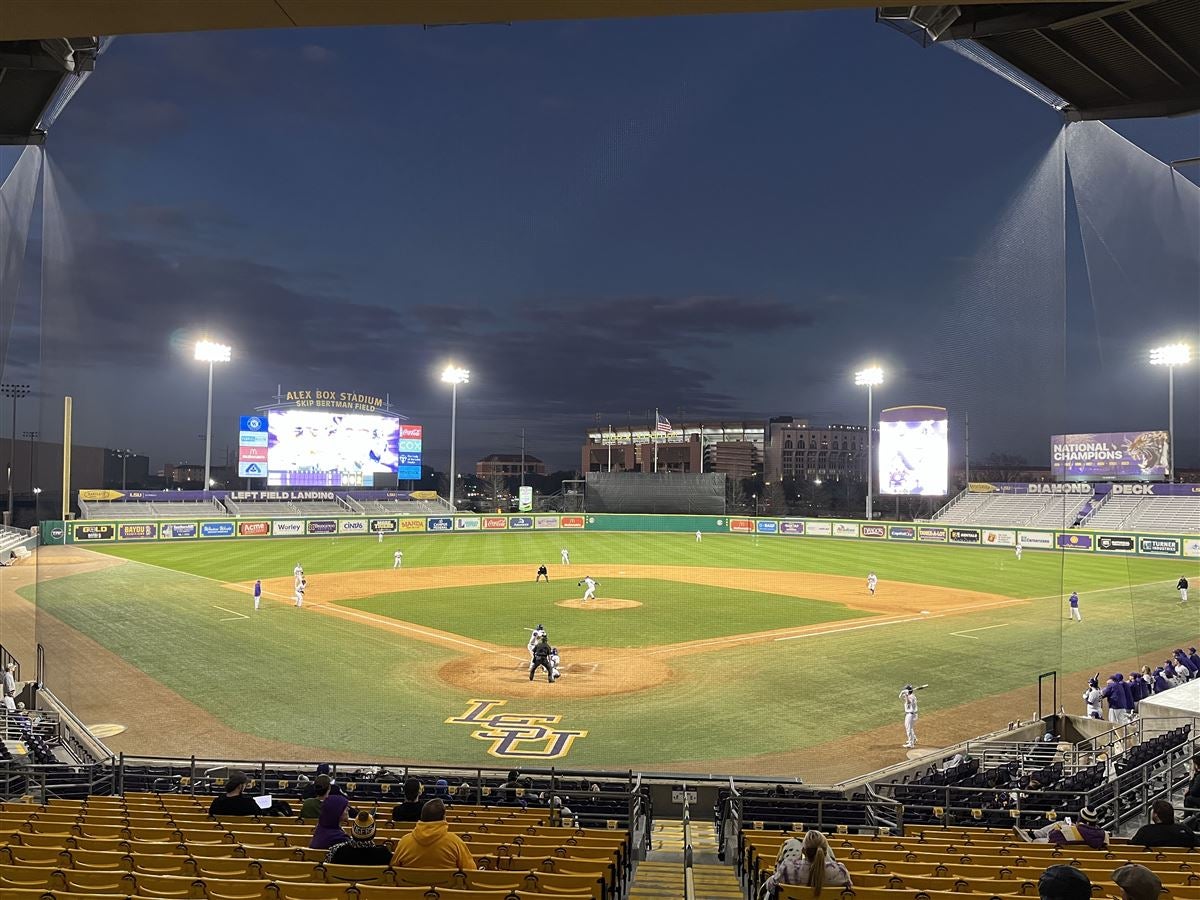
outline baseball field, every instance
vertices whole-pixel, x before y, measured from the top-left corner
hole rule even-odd
[[[1089,675],[1161,662],[1172,648],[1197,643],[1200,623],[1195,607],[1180,607],[1174,585],[1180,574],[1199,575],[1200,563],[1027,550],[1019,562],[1010,550],[734,535],[530,533],[276,539],[41,548],[36,566],[21,566],[10,576],[4,613],[46,647],[49,685],[88,723],[124,727],[108,744],[130,753],[476,764],[502,764],[799,776],[810,782],[833,782],[905,758],[899,690],[907,681],[931,686],[920,693],[919,747],[938,748],[1034,713],[1038,673],[1057,670],[1067,710],[1082,713],[1080,694]],[[541,623],[561,653],[561,680],[528,679],[527,631]],[[300,562],[309,581],[303,610],[293,606],[293,567]],[[1069,621],[1065,597],[1079,590],[1083,622]],[[596,600],[580,604],[585,574],[599,581]],[[253,580],[263,579],[263,609],[252,609]],[[550,583],[533,582],[539,563],[549,566]],[[865,586],[871,570],[880,578],[875,596]],[[403,569],[391,568],[397,548],[404,550]],[[565,545],[572,565],[558,564]]]

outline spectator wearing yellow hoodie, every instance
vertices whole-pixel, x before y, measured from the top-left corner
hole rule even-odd
[[[428,869],[454,868],[464,870],[478,869],[476,863],[467,845],[455,834],[451,832],[445,819],[446,806],[441,799],[433,799],[424,804],[418,821],[411,832],[403,836],[399,841],[392,859],[392,866]]]

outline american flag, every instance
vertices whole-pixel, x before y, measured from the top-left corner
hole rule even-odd
[[[669,420],[660,415],[656,415],[656,423],[655,428],[656,432],[665,432],[669,433],[672,429]]]

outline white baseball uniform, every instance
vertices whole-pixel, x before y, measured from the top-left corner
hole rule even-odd
[[[561,548],[561,560],[562,564],[566,565],[570,564],[569,552],[567,548]]]
[[[698,529],[695,534],[696,543],[697,542],[701,542],[702,538],[702,532]]]
[[[902,691],[899,696],[904,701],[904,722],[906,734],[905,748],[916,748],[917,738],[915,727],[918,717],[918,706],[914,691]]]
[[[382,544],[383,540],[383,532],[381,531],[377,533],[377,542]]]
[[[293,571],[295,584],[299,585],[304,575],[302,566],[298,563]]]
[[[585,602],[590,599],[594,598],[596,589],[598,582],[589,576],[585,578],[579,583],[587,588],[582,598],[581,602]]]
[[[302,579],[295,587],[295,591],[294,595],[295,599],[295,606],[299,608],[302,607],[306,588],[306,580]]]
[[[402,550],[396,550],[394,553],[394,563],[393,568],[398,569],[402,567],[403,555]]]
[[[549,662],[552,672],[552,676],[557,680],[560,676],[559,664],[560,662],[560,657],[558,653],[552,652],[549,657]]]
[[[870,593],[874,595],[878,580],[876,575],[873,573],[868,575],[867,582],[867,586]]]
[[[1017,544],[1015,548],[1015,556],[1018,561],[1021,559],[1022,553],[1022,548],[1021,544]]]
[[[1089,686],[1082,696],[1086,705],[1086,713],[1089,718],[1102,719],[1102,695],[1098,688]]]
[[[542,638],[546,636],[546,631],[543,629],[534,629],[531,634],[527,646],[527,648],[532,660],[534,647],[539,643]]]

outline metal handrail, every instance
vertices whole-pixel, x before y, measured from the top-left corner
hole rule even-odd
[[[683,900],[695,900],[695,894],[693,860],[693,849],[691,835],[690,805],[687,782],[682,782],[682,797],[683,809],[681,818],[683,827]]]

